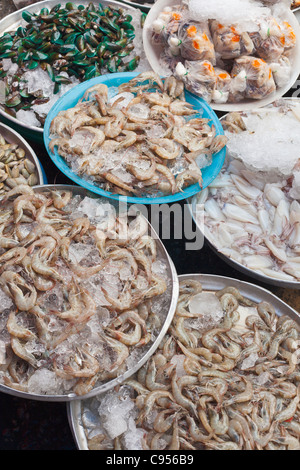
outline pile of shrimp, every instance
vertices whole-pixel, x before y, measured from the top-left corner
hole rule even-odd
[[[50,140],[49,148],[53,153],[57,147],[57,153],[66,160],[76,174],[88,179],[106,191],[127,196],[162,196],[176,193],[193,184],[202,185],[202,168],[211,164],[213,154],[219,152],[226,144],[227,140],[224,135],[216,135],[215,125],[209,125],[210,120],[199,117],[199,113],[186,101],[183,83],[173,77],[169,77],[163,81],[158,75],[152,72],[145,72],[118,87],[119,93],[112,103],[108,96],[108,87],[102,83],[87,90],[83,97],[75,107],[59,113],[53,120],[50,127]],[[129,103],[123,100],[130,95]],[[198,164],[199,157],[203,163]]]
[[[300,338],[299,325],[288,316],[279,316],[271,304],[264,301],[257,303],[247,298],[235,287],[226,287],[214,293],[221,305],[224,313],[222,320],[201,329],[197,326],[197,308],[189,308],[191,301],[195,304],[198,295],[204,293],[202,284],[194,279],[180,281],[180,292],[176,314],[166,336],[154,356],[140,369],[135,377],[128,380],[117,390],[108,392],[132,398],[136,408],[130,412],[136,423],[136,431],[144,430],[140,437],[143,450],[194,450],[198,449],[215,450],[295,450],[300,448],[300,375],[295,352]],[[94,420],[93,431],[90,435],[85,427],[89,449],[124,449],[124,435],[119,435],[112,441],[104,431],[97,434]],[[88,409],[98,409],[85,402],[82,411],[82,419],[86,426],[91,419],[91,413],[84,413]],[[99,396],[92,399],[101,403],[105,398]]]
[[[72,393],[83,395],[91,391],[96,384],[109,381],[127,370],[126,362],[133,352],[143,355],[152,343],[161,326],[166,310],[158,319],[152,312],[153,303],[165,299],[165,306],[170,301],[165,296],[168,280],[167,268],[163,273],[154,268],[154,263],[165,263],[157,249],[157,242],[148,235],[148,221],[140,215],[125,218],[123,214],[115,214],[115,218],[107,216],[101,225],[94,223],[92,218],[80,211],[76,213],[73,203],[93,199],[74,196],[71,190],[47,189],[38,192],[26,185],[20,185],[10,191],[1,202],[0,229],[0,292],[1,296],[0,335],[0,383],[13,389],[36,394],[35,386],[42,386],[42,376],[52,384],[56,393]],[[77,262],[76,251],[80,246],[88,247],[90,255]],[[52,388],[48,385],[49,391],[45,390],[39,393],[51,394]]]

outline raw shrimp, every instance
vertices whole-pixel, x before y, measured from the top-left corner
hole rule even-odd
[[[161,449],[270,450],[280,447],[284,450],[299,449],[299,381],[291,374],[286,374],[290,366],[285,353],[289,352],[289,343],[282,341],[272,362],[267,361],[268,353],[273,349],[272,340],[267,343],[264,349],[256,347],[268,332],[270,339],[289,333],[299,340],[299,327],[290,317],[278,317],[273,306],[264,302],[257,303],[247,298],[235,287],[229,286],[214,293],[217,299],[222,299],[226,308],[223,313],[223,320],[215,319],[212,327],[200,328],[193,318],[175,315],[167,334],[158,350],[139,371],[116,390],[108,392],[96,404],[105,412],[104,402],[119,404],[122,396],[132,403],[132,411],[128,412],[126,422],[134,423],[137,433],[141,432],[141,444],[142,448]],[[204,290],[201,283],[192,279],[181,282],[177,311]],[[184,346],[175,335],[179,319],[186,335],[196,340],[196,347]],[[119,431],[118,448],[122,450],[127,449],[126,435]],[[237,310],[242,306],[245,313],[245,324],[240,325]],[[83,410],[96,410],[94,400],[83,405]],[[256,357],[255,361],[249,360],[250,347]],[[218,369],[231,361],[231,367],[226,370]],[[227,352],[234,355],[232,360],[226,356]],[[100,420],[95,411],[95,421]],[[214,308],[210,315],[216,315]]]
[[[210,165],[213,155],[225,147],[227,141],[224,136],[216,136],[216,130],[209,120],[197,117],[197,110],[185,98],[183,81],[171,76],[163,80],[154,72],[146,72],[119,86],[119,94],[113,102],[108,101],[107,88],[96,85],[86,92],[83,97],[75,107],[61,113],[53,122],[51,138],[49,148],[53,153],[55,148],[74,172],[81,177],[87,177],[94,184],[108,191],[126,196],[147,197],[157,197],[161,195],[173,194],[196,182],[202,183],[201,169],[195,161],[200,154]],[[124,93],[132,93],[132,98],[122,106]],[[178,176],[178,185],[174,182]]]

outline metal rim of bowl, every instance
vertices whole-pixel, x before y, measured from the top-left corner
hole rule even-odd
[[[298,282],[287,281],[281,280],[264,275],[254,271],[254,270],[249,268],[237,261],[224,254],[220,249],[216,247],[205,233],[204,233],[196,220],[194,213],[194,208],[196,196],[194,196],[188,200],[188,206],[191,216],[194,221],[197,228],[201,234],[205,239],[212,250],[224,261],[230,266],[236,269],[240,272],[254,279],[276,287],[283,287],[293,289],[300,289],[300,281]],[[293,101],[299,100],[300,105],[300,98],[294,97],[282,97],[276,101],[284,100],[285,101]],[[258,114],[259,112],[259,108],[252,111]],[[220,122],[225,118],[227,114],[220,118]],[[266,108],[271,106],[275,103],[272,103],[268,105],[267,104]],[[251,112],[251,111],[245,111],[246,114]]]
[[[287,10],[288,20],[295,32],[297,39],[296,47],[293,53],[293,65],[290,78],[288,84],[279,88],[269,96],[260,100],[247,100],[236,103],[232,103],[218,104],[213,102],[209,103],[213,110],[223,112],[235,112],[249,111],[266,106],[279,99],[289,91],[296,81],[300,73],[300,24],[295,14],[295,10]],[[153,47],[150,43],[149,38],[149,29],[159,13],[165,7],[171,5],[171,6],[179,4],[177,0],[157,0],[150,10],[145,21],[143,32],[143,39],[145,54],[150,65],[155,72],[160,73],[159,65],[154,57]]]
[[[13,143],[17,144],[26,151],[27,156],[30,160],[34,162],[38,174],[39,186],[45,184],[41,163],[40,163],[36,154],[32,148],[28,143],[18,132],[6,125],[0,122],[0,132],[3,136],[9,143]]]
[[[136,2],[138,1],[130,0],[121,0],[124,4],[132,6],[136,8],[140,8],[148,11],[152,8],[153,4],[154,3],[147,3],[149,2],[142,3]]]
[[[204,290],[214,291],[223,289],[225,287],[232,286],[241,290],[241,293],[251,300],[256,302],[261,301],[273,302],[276,312],[276,314],[287,315],[300,324],[300,314],[274,294],[264,288],[248,282],[228,277],[210,274],[186,274],[184,275],[179,275],[178,278],[179,282],[182,280],[192,279],[200,281],[203,285]],[[82,403],[82,399],[67,403],[67,413],[69,425],[77,448],[79,450],[89,450],[83,424],[81,419]]]
[[[0,22],[0,37],[6,31],[10,30],[10,26],[13,27],[16,25],[17,30],[17,25],[22,19],[22,14],[24,11],[28,11],[32,13],[38,12],[43,8],[52,8],[53,6],[58,4],[59,0],[43,0],[43,1],[30,5],[14,12],[10,14],[3,18]],[[0,116],[2,115],[6,120],[10,121],[16,125],[39,134],[42,136],[43,132],[43,127],[39,128],[40,127],[30,126],[14,117],[10,115],[6,112],[0,107]],[[131,5],[119,2],[115,0],[99,0],[98,4],[101,3],[107,5],[117,6],[121,8],[125,7],[130,10],[135,10],[135,8]],[[90,0],[86,0],[78,1],[77,0],[73,3],[80,5],[88,5],[90,2]],[[62,3],[64,4],[69,3],[65,0]]]
[[[86,399],[109,390],[116,386],[134,374],[155,352],[168,329],[172,321],[176,309],[179,292],[179,285],[177,273],[174,264],[161,240],[150,223],[146,218],[148,225],[150,234],[154,237],[157,243],[157,247],[166,262],[172,287],[169,309],[162,327],[159,333],[153,343],[142,358],[132,367],[118,377],[103,384],[95,388],[90,392],[83,396],[82,398]],[[78,400],[78,396],[73,393],[62,395],[53,395],[35,394],[16,390],[2,384],[0,384],[0,391],[11,395],[38,401],[59,402],[66,402]],[[55,185],[48,184],[35,186],[32,188],[38,192],[44,192],[50,190],[71,190],[74,195],[91,196],[89,197],[99,199],[94,194],[81,187],[61,184]]]

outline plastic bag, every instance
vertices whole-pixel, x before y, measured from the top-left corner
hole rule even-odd
[[[259,23],[259,31],[249,34],[254,44],[255,48],[255,54],[261,58],[267,61],[273,61],[278,59],[284,52],[284,46],[285,40],[283,31],[279,23],[273,18],[269,18],[264,20]]]
[[[232,80],[231,75],[226,71],[222,69],[215,67],[216,81],[215,88],[212,96],[212,100],[216,103],[225,103],[228,101],[229,97],[230,88]]]
[[[243,56],[235,60],[231,75],[232,79],[231,86],[230,101],[239,101],[244,98],[258,100],[263,98],[274,92],[276,90],[276,86],[270,66],[264,60],[251,56]]]
[[[284,21],[281,26],[284,36],[284,54],[288,56],[291,52],[294,47],[295,47],[297,38],[295,33],[292,27],[288,22]]]
[[[294,30],[288,22],[284,21],[278,21],[274,18],[270,18],[259,23],[259,32],[251,33],[250,36],[255,46],[255,53],[261,58],[267,61],[275,61],[282,55],[289,55],[291,51],[295,46],[296,42],[296,36]]]
[[[239,33],[234,26],[228,26],[220,24],[218,21],[213,20],[210,24],[210,28],[215,49],[216,53],[223,59],[233,59],[241,56],[242,55],[249,55],[253,53],[254,47],[253,43],[248,33],[246,32]]]
[[[214,66],[216,63],[216,59],[214,47],[209,29],[208,24],[204,22],[196,22],[191,20],[181,22],[178,32],[178,38],[180,42],[180,52],[182,57],[187,60],[196,61],[205,60],[211,62]]]
[[[217,77],[213,65],[208,61],[185,61],[185,64],[180,62],[177,66],[175,71],[175,75],[184,82],[185,85],[188,90],[203,98],[203,99],[209,103],[212,101],[212,97],[216,86],[217,81]]]
[[[184,17],[184,11],[179,8],[165,7],[163,11],[158,15],[157,19],[153,22],[152,27],[152,37],[151,39],[154,44],[167,44],[170,37],[177,34],[180,23]]]

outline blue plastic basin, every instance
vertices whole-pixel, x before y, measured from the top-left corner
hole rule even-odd
[[[79,84],[68,92],[59,100],[55,104],[48,114],[44,127],[44,142],[48,153],[50,157],[59,170],[72,181],[92,192],[111,199],[123,201],[127,203],[140,204],[154,204],[173,203],[177,201],[189,198],[202,190],[198,183],[188,187],[179,193],[167,195],[163,197],[129,197],[123,196],[106,191],[98,187],[91,182],[87,181],[74,173],[70,168],[64,158],[58,154],[56,147],[53,154],[48,147],[51,140],[49,136],[51,122],[60,112],[74,107],[82,97],[86,90],[95,85],[100,83],[104,83],[109,87],[117,87],[137,76],[137,73],[118,73],[114,74],[104,75]],[[186,100],[193,105],[195,110],[201,112],[203,118],[209,118],[215,126],[217,135],[223,135],[224,133],[222,126],[216,114],[210,106],[202,99],[186,91]],[[203,182],[202,189],[206,188],[217,177],[223,166],[226,153],[226,146],[222,150],[213,156],[212,164],[202,170]]]

